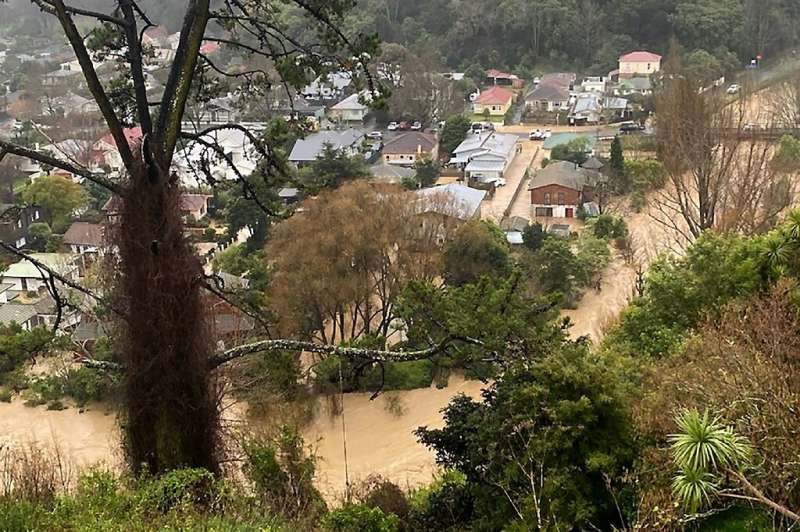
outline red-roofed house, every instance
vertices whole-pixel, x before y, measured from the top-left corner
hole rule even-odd
[[[522,88],[524,85],[524,81],[517,76],[513,74],[503,72],[496,69],[490,69],[485,71],[486,79],[486,83],[488,84],[500,86],[508,86],[514,88]]]
[[[200,49],[200,53],[205,55],[209,55],[215,53],[219,49],[220,45],[217,41],[204,41]]]
[[[620,79],[629,78],[639,76],[648,76],[660,70],[662,56],[657,54],[645,51],[634,51],[619,57],[619,75]]]
[[[95,143],[93,147],[94,151],[102,155],[102,164],[106,164],[113,170],[118,171],[122,169],[123,164],[118,152],[117,148],[112,135],[110,132]],[[142,131],[140,127],[124,129],[124,134],[131,149],[138,145],[142,137]]]
[[[487,109],[490,116],[497,117],[503,117],[508,111],[513,103],[515,93],[509,89],[498,86],[494,86],[479,95],[473,103],[473,112],[477,115],[483,115]]]

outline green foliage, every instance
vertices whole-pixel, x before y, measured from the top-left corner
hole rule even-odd
[[[40,177],[26,187],[22,193],[22,201],[29,205],[38,205],[44,208],[45,219],[55,232],[62,232],[67,229],[74,213],[88,206],[89,202],[89,196],[86,190],[80,185],[60,176],[49,175]]]
[[[296,430],[287,426],[282,426],[272,438],[249,438],[242,443],[245,456],[244,472],[252,484],[258,497],[271,512],[290,518],[302,518],[306,520],[314,520],[326,510],[325,502],[313,483],[316,465],[314,456],[309,455],[302,438]]]
[[[10,403],[12,399],[13,394],[12,391],[5,388],[0,388],[0,402]]]
[[[472,220],[459,227],[452,239],[446,243],[443,254],[443,263],[444,277],[448,284],[459,285],[476,281],[482,276],[498,277],[507,276],[511,268],[508,245],[503,232],[495,225],[490,222],[479,220]]]
[[[631,204],[637,211],[642,209],[646,203],[646,193],[659,188],[663,186],[666,178],[666,174],[663,165],[660,161],[653,159],[634,159],[625,161],[625,175],[630,182],[631,192]]]
[[[602,214],[593,220],[590,226],[593,233],[597,238],[606,239],[614,239],[623,238],[628,235],[628,229],[625,220],[621,217],[608,214]]]
[[[411,507],[407,525],[412,530],[439,531],[462,530],[463,524],[472,521],[474,510],[474,499],[464,474],[454,470],[447,470],[431,484],[413,491],[410,495]]]
[[[789,173],[796,172],[800,167],[800,140],[790,135],[784,135],[780,140],[778,147],[772,159],[772,165],[780,171]]]
[[[447,119],[440,135],[440,148],[442,152],[451,154],[466,137],[468,133],[471,123],[468,117],[464,115],[455,115]]]
[[[551,237],[544,229],[541,223],[537,222],[533,222],[526,227],[522,234],[523,240],[523,245],[528,249],[532,251],[538,251],[546,240]]]
[[[588,159],[591,152],[590,141],[584,137],[578,137],[566,143],[560,144],[556,146],[551,150],[550,159],[555,160],[569,161],[579,165],[583,164]]]
[[[745,439],[735,434],[731,428],[722,426],[718,417],[712,418],[706,410],[702,415],[696,410],[684,410],[675,418],[680,432],[669,436],[673,458],[680,470],[673,480],[673,492],[692,514],[709,501],[719,489],[718,472],[727,468],[737,469],[747,461],[750,454],[750,448]]]
[[[609,169],[610,171],[611,185],[615,192],[622,194],[628,193],[630,187],[630,182],[626,171],[625,162],[622,145],[619,136],[615,136],[610,147]]]
[[[48,242],[52,235],[52,232],[48,224],[39,222],[31,224],[28,229],[30,237],[28,244],[30,249],[35,251],[44,252],[47,248]]]
[[[663,356],[669,353],[704,316],[717,313],[727,302],[736,297],[752,293],[763,287],[767,277],[764,252],[760,240],[734,236],[723,236],[707,232],[691,246],[683,257],[662,257],[652,263],[646,275],[644,297],[634,300],[622,314],[617,326],[606,335],[605,342],[619,352],[624,352],[634,356]]]
[[[102,401],[111,397],[116,388],[117,380],[113,374],[101,372],[95,369],[85,367],[69,368],[66,372],[58,374],[40,376],[29,378],[23,395],[26,399],[26,405],[35,406],[47,403],[54,403],[65,397],[71,397],[80,408],[90,402]]]
[[[400,523],[398,518],[392,514],[386,515],[378,508],[370,507],[366,505],[347,504],[329,513],[323,520],[323,529],[333,532],[397,532],[400,528]]]
[[[51,347],[52,333],[44,328],[35,328],[30,331],[23,330],[21,326],[17,324],[0,325],[0,374],[12,371],[26,361],[47,352]]]
[[[566,344],[549,354],[514,365],[485,392],[481,403],[462,395],[455,398],[444,411],[445,426],[441,429],[420,428],[417,432],[421,442],[435,451],[439,466],[455,469],[464,474],[474,496],[476,512],[467,529],[500,530],[513,522],[518,529],[583,529],[590,523],[618,523],[619,517],[612,495],[605,479],[619,478],[634,456],[626,390],[614,361],[593,355],[585,346]]]
[[[414,167],[416,174],[415,179],[421,188],[432,186],[438,178],[440,173],[440,167],[438,163],[428,158],[424,158],[418,161],[417,161]]]
[[[350,155],[327,144],[319,157],[308,166],[301,169],[298,178],[303,187],[309,194],[316,194],[326,188],[337,188],[345,182],[351,180],[367,178],[370,174],[364,158],[360,154]]]

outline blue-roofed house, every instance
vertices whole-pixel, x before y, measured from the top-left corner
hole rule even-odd
[[[603,110],[601,96],[595,93],[581,93],[576,99],[569,113],[568,118],[570,124],[596,124],[600,122]]]

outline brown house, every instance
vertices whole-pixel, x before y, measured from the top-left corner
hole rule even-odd
[[[571,218],[576,216],[578,208],[584,203],[593,201],[596,185],[605,179],[599,172],[582,168],[571,162],[565,161],[555,161],[534,174],[529,187],[533,212],[534,217]]]

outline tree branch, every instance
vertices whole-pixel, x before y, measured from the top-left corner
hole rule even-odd
[[[127,54],[134,88],[139,120],[144,135],[152,135],[152,122],[148,102],[146,85],[143,71],[141,42],[137,29],[136,17],[132,0],[119,0],[119,4],[126,21],[125,32],[128,50]]]
[[[121,186],[101,175],[43,153],[15,144],[0,139],[0,154],[11,154],[26,158],[51,166],[61,169],[89,180],[117,194],[122,194],[123,190]]]

